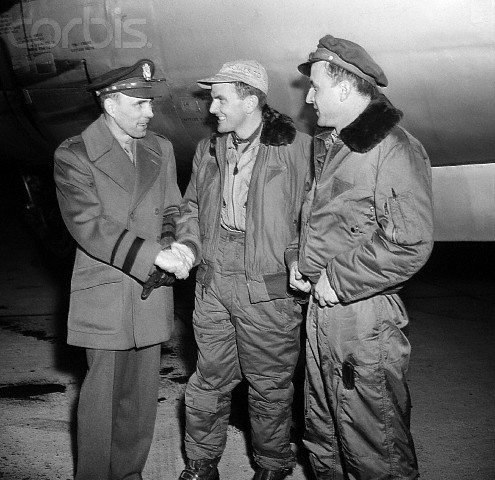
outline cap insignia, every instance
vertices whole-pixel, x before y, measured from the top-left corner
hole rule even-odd
[[[148,63],[144,63],[142,66],[142,71],[143,77],[146,81],[150,81],[151,79],[151,71],[150,66]]]

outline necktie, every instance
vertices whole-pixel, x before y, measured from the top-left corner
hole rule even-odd
[[[123,147],[123,148],[125,152],[128,156],[133,164],[134,164],[134,160],[132,150],[132,148],[130,144],[125,144]]]

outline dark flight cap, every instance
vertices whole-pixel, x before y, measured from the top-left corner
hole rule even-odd
[[[146,59],[142,59],[130,67],[120,67],[104,74],[94,80],[87,88],[88,91],[95,92],[97,96],[109,93],[113,93],[120,92],[130,97],[145,98],[153,98],[161,95],[156,87],[157,84],[160,80],[152,78],[154,73],[154,63],[150,60]]]
[[[308,61],[298,66],[298,69],[303,75],[310,76],[311,66],[314,62],[323,61],[331,62],[351,72],[376,86],[387,87],[388,81],[382,69],[361,46],[351,41],[327,35],[319,40],[316,52],[310,53]]]

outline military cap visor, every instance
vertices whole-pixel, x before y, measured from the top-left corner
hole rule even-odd
[[[104,74],[94,80],[87,88],[87,90],[93,92],[98,96],[110,93],[115,93],[120,92],[128,96],[139,98],[153,98],[162,95],[157,87],[161,79],[153,79],[154,69],[154,63],[150,60],[144,59],[129,67],[120,67]]]

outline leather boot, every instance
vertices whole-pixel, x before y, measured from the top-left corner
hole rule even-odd
[[[182,472],[178,480],[219,480],[219,474],[217,466],[221,458],[217,458],[215,459],[187,460],[186,468]]]
[[[284,469],[272,470],[266,469],[261,467],[257,469],[253,480],[283,480],[291,473],[291,469],[285,468]]]

